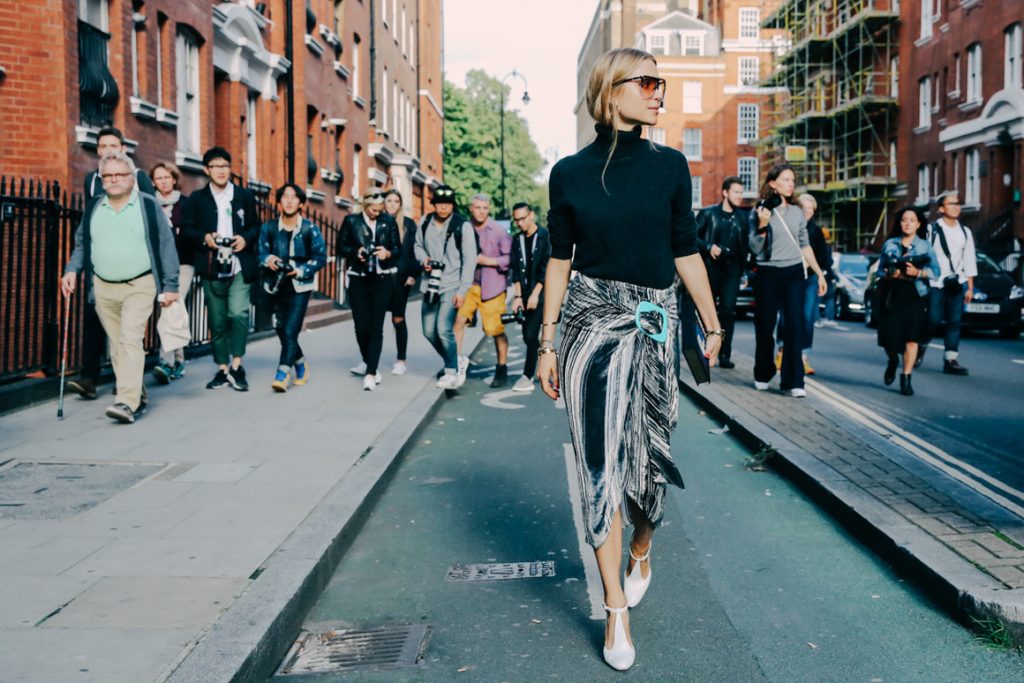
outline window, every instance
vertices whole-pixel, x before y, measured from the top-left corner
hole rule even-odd
[[[920,39],[923,40],[931,38],[933,34],[933,18],[932,14],[933,0],[923,0],[921,3],[921,20],[920,29],[921,27]]]
[[[361,41],[358,35],[354,35],[353,43],[352,66],[352,76],[351,80],[352,88],[352,94],[354,98],[360,98],[361,80]]]
[[[760,22],[760,9],[746,7],[739,10],[739,30],[741,39],[755,39],[759,38]]]
[[[155,34],[155,50],[156,72],[156,104],[161,107],[164,105],[163,92],[163,49],[164,33],[166,26],[167,18],[164,14],[157,13],[157,30]]]
[[[109,13],[107,0],[79,0],[78,4],[79,8],[78,16],[79,20],[103,32],[108,32]]]
[[[702,83],[699,81],[683,81],[683,113],[702,113]]]
[[[353,149],[352,173],[352,189],[351,193],[352,197],[357,198],[361,196],[360,192],[361,182],[361,154],[362,150],[359,145],[355,145]]]
[[[667,55],[666,44],[666,37],[663,35],[650,35],[648,38],[648,52],[654,55]]]
[[[416,37],[415,26],[410,22],[409,29],[409,55],[411,59],[415,62],[417,56],[416,49]]]
[[[757,139],[759,127],[759,106],[755,104],[740,104],[738,107],[738,142],[741,144],[747,144]]]
[[[391,130],[394,132],[393,137],[400,143],[400,138],[401,130],[400,126],[401,122],[400,99],[398,84],[397,80],[392,83],[392,92],[393,104],[392,108],[393,114],[393,118],[391,122]]]
[[[108,68],[109,41],[111,36],[107,33],[108,21],[108,7],[105,0],[81,0],[79,7],[78,35],[80,120],[84,125],[98,127],[111,124],[113,120],[113,111],[119,99],[118,84]]]
[[[655,143],[655,144],[664,145],[666,137],[666,132],[664,128],[658,128],[656,127],[651,129],[651,141]]]
[[[145,67],[145,54],[144,36],[139,35],[145,28],[145,17],[143,13],[145,3],[135,0],[132,4],[133,9],[132,24],[130,32],[132,95],[136,97],[140,97],[140,76],[144,77]]]
[[[345,35],[343,29],[344,15],[343,0],[334,0],[334,10],[333,14],[334,22],[334,33],[340,38]]]
[[[917,205],[927,205],[930,197],[929,178],[930,178],[929,171],[927,164],[919,164],[917,171],[918,182]]]
[[[896,141],[891,141],[889,147],[889,176],[892,178],[898,178],[897,155],[897,145]]]
[[[702,180],[701,176],[691,176],[692,190],[691,196],[692,198],[692,209],[700,209],[702,206]]]
[[[890,61],[890,97],[894,98],[898,98],[899,94],[899,57],[895,56]]]
[[[939,85],[940,87],[939,76],[936,71],[932,77],[932,82],[931,109],[932,113],[937,113],[939,108],[940,92]]]
[[[982,98],[982,51],[980,43],[975,43],[968,48],[967,71],[967,83],[966,102],[981,102]]]
[[[961,58],[959,53],[955,53],[954,58],[954,89],[952,94],[959,96],[961,89]]]
[[[700,160],[702,157],[702,130],[698,128],[687,128],[683,130],[683,154],[690,160]]]
[[[980,155],[978,150],[970,150],[965,154],[966,163],[964,203],[970,206],[976,206],[980,204]]]
[[[258,173],[257,155],[258,151],[257,140],[257,127],[256,123],[257,109],[257,94],[253,92],[249,92],[247,102],[246,125],[246,145],[247,179],[251,181],[259,178]]]
[[[386,66],[383,69],[381,96],[381,111],[379,128],[386,133],[389,133],[388,99],[389,90],[388,85],[388,70]]]
[[[397,19],[398,15],[397,6],[397,0],[392,0],[391,22],[392,30],[392,36],[397,43],[398,39],[398,23]]]
[[[401,12],[401,21],[402,31],[401,46],[404,55],[408,55],[408,43],[406,38],[408,26],[407,18],[405,6],[403,5]]]
[[[683,54],[687,56],[701,56],[703,53],[703,34],[693,33],[684,34],[683,41]]]
[[[919,82],[919,117],[918,128],[928,128],[931,124],[931,103],[930,105],[931,90],[930,77],[924,77]]]
[[[197,40],[187,31],[180,31],[177,36],[176,53],[177,60],[176,67],[178,120],[177,131],[178,150],[196,155],[200,154],[200,128],[199,49]]]
[[[739,83],[742,86],[755,85],[759,82],[759,58],[755,57],[741,57],[739,60]]]
[[[1022,78],[1022,61],[1024,61],[1024,40],[1022,40],[1022,26],[1019,22],[1006,29],[1004,42],[1005,46],[1004,73],[1004,88],[1019,88],[1024,86],[1024,78]]]
[[[738,175],[741,179],[745,188],[756,188],[758,185],[758,159],[755,157],[740,157],[738,160]]]

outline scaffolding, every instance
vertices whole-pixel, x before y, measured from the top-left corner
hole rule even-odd
[[[906,189],[896,178],[896,136],[898,85],[898,0],[786,0],[764,23],[765,28],[787,31],[790,43],[771,74],[761,85],[775,89],[767,104],[758,148],[762,171],[784,161],[797,169],[798,191],[809,192],[818,198],[818,223],[830,228],[837,247],[852,251],[875,243],[885,234],[894,204]]]

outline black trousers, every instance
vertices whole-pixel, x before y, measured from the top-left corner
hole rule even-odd
[[[394,285],[390,275],[350,276],[348,292],[349,302],[351,307],[357,342],[362,359],[367,365],[367,374],[377,374],[383,343],[383,326],[391,301]]]
[[[732,345],[735,327],[736,315],[735,311],[742,271],[739,264],[720,265],[714,260],[707,267],[709,281],[717,306],[718,316],[724,332],[719,358],[727,359],[731,357]]]
[[[542,296],[537,308],[533,310],[525,310],[525,321],[522,327],[523,340],[526,346],[526,354],[523,373],[526,377],[533,378],[536,372],[544,303]]]
[[[82,364],[80,374],[82,378],[96,382],[100,375],[103,358],[106,350],[107,336],[97,314],[95,304],[86,301],[84,307],[84,314],[82,332]]]
[[[802,264],[783,268],[778,268],[762,265],[758,268],[754,286],[755,302],[755,337],[756,341],[754,375],[756,381],[769,382],[776,373],[774,362],[775,340],[773,335],[780,311],[784,314],[782,341],[786,349],[800,349],[802,334],[806,283]],[[783,353],[780,387],[784,390],[805,387],[801,353]]]
[[[276,322],[275,329],[281,343],[281,351],[278,365],[292,367],[304,356],[298,340],[312,291],[296,292],[290,281],[281,285],[278,294],[270,297],[275,314]]]

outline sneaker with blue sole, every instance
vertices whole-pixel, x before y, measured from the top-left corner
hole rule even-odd
[[[274,380],[271,385],[273,390],[278,393],[284,393],[287,391],[290,374],[288,370],[281,368],[279,368],[276,372]]]
[[[309,375],[309,371],[307,363],[303,361],[300,361],[296,363],[294,370],[295,374],[293,384],[296,386],[301,386],[307,383]]]

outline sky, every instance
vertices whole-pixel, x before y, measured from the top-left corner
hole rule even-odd
[[[509,79],[506,83],[512,86],[508,108],[518,110],[527,121],[532,137],[541,153],[549,162],[544,177],[554,160],[575,152],[576,62],[599,0],[444,0],[445,76],[450,81],[462,87],[467,70],[479,68],[500,79],[514,69],[525,76],[531,101],[526,107],[522,103],[523,87],[521,79]]]

